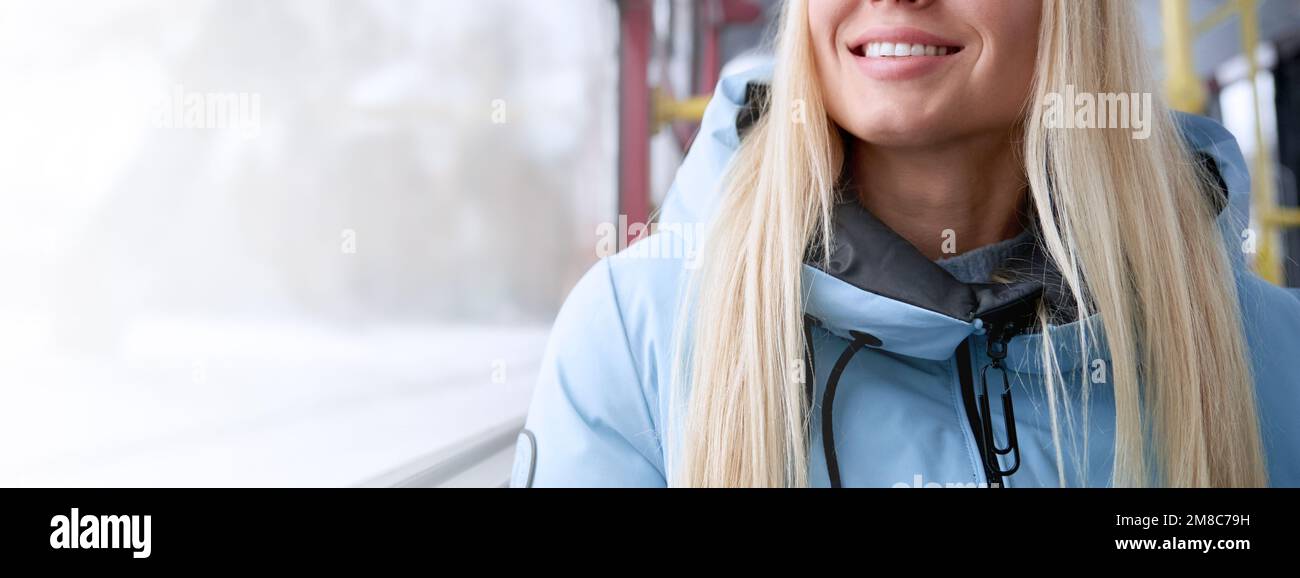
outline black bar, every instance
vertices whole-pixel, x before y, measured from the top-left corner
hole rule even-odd
[[[458,568],[489,570],[508,564],[573,557],[592,563],[613,554],[627,554],[627,567],[605,569],[620,573],[654,557],[676,557],[682,546],[752,562],[777,554],[770,547],[842,552],[846,560],[862,560],[867,553],[895,560],[959,561],[970,555],[982,560],[995,551],[1027,562],[1044,554],[1058,560],[1173,560],[1196,563],[1291,557],[1298,547],[1294,523],[1300,510],[1300,492],[1289,490],[1063,490],[895,489],[834,491],[438,490],[362,489],[158,489],[1,490],[0,552],[7,564],[94,564],[98,567],[198,569],[210,564],[293,563],[297,568],[330,567],[345,561],[415,564],[431,573]],[[149,558],[136,559],[130,549],[53,549],[51,520],[76,507],[80,516],[150,515]],[[1155,540],[1153,546],[1180,546],[1170,539],[1231,540],[1238,550],[1171,549],[1143,551],[1119,550],[1116,540]]]

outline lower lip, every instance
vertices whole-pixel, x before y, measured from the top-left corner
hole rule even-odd
[[[923,77],[938,70],[962,53],[959,52],[942,56],[875,57],[864,57],[852,55],[860,69],[867,77],[881,81],[897,81],[908,80]]]

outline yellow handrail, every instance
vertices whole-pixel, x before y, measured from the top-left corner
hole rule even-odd
[[[1164,58],[1166,73],[1166,96],[1171,106],[1178,110],[1195,113],[1202,113],[1205,107],[1206,92],[1201,80],[1196,73],[1193,60],[1193,47],[1195,39],[1192,28],[1189,6],[1187,0],[1162,0],[1162,22],[1164,37]]]
[[[1239,18],[1242,49],[1247,61],[1247,71],[1253,101],[1255,153],[1252,162],[1252,208],[1259,227],[1254,265],[1258,274],[1271,282],[1280,284],[1283,276],[1280,256],[1275,247],[1281,228],[1300,227],[1300,210],[1279,208],[1276,203],[1272,160],[1265,142],[1257,78],[1259,67],[1257,52],[1259,41],[1258,0],[1227,0],[1200,22],[1192,23],[1188,0],[1162,0],[1162,15],[1165,40],[1166,90],[1170,104],[1176,109],[1194,113],[1204,113],[1205,89],[1195,71],[1192,52],[1196,38],[1235,15]]]
[[[699,96],[678,100],[662,89],[655,89],[653,96],[653,123],[652,132],[657,132],[663,125],[679,121],[700,122],[711,99],[711,96]]]

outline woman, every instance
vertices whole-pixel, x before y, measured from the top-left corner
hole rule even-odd
[[[1173,115],[1153,100],[1153,110],[1128,110],[1130,126],[1145,118],[1150,127],[1103,125],[1096,113],[1060,123],[1062,94],[1149,95],[1153,89],[1129,0],[788,0],[774,66],[724,79],[660,217],[663,223],[708,222],[710,236],[697,260],[663,258],[682,241],[662,232],[597,265],[579,284],[558,317],[525,432],[519,437],[513,486],[1300,486],[1300,300],[1244,271],[1240,198],[1247,194],[1243,161],[1230,135],[1209,120]]]

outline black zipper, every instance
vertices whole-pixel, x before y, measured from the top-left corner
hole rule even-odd
[[[976,442],[982,468],[990,487],[1004,487],[1004,478],[1013,475],[1020,467],[1020,456],[1015,426],[1015,419],[1009,382],[1003,362],[1006,356],[1009,340],[1020,332],[1014,323],[984,325],[988,339],[987,354],[990,360],[981,370],[978,389],[973,374],[975,358],[971,349],[972,336],[961,343],[957,351],[959,377],[963,402],[971,432]],[[1002,399],[1004,418],[1004,430],[1007,441],[1006,447],[999,447],[993,430],[988,379],[991,374],[1002,377],[994,383],[1001,388],[997,393]],[[1010,456],[1011,466],[1004,468],[998,456]]]

